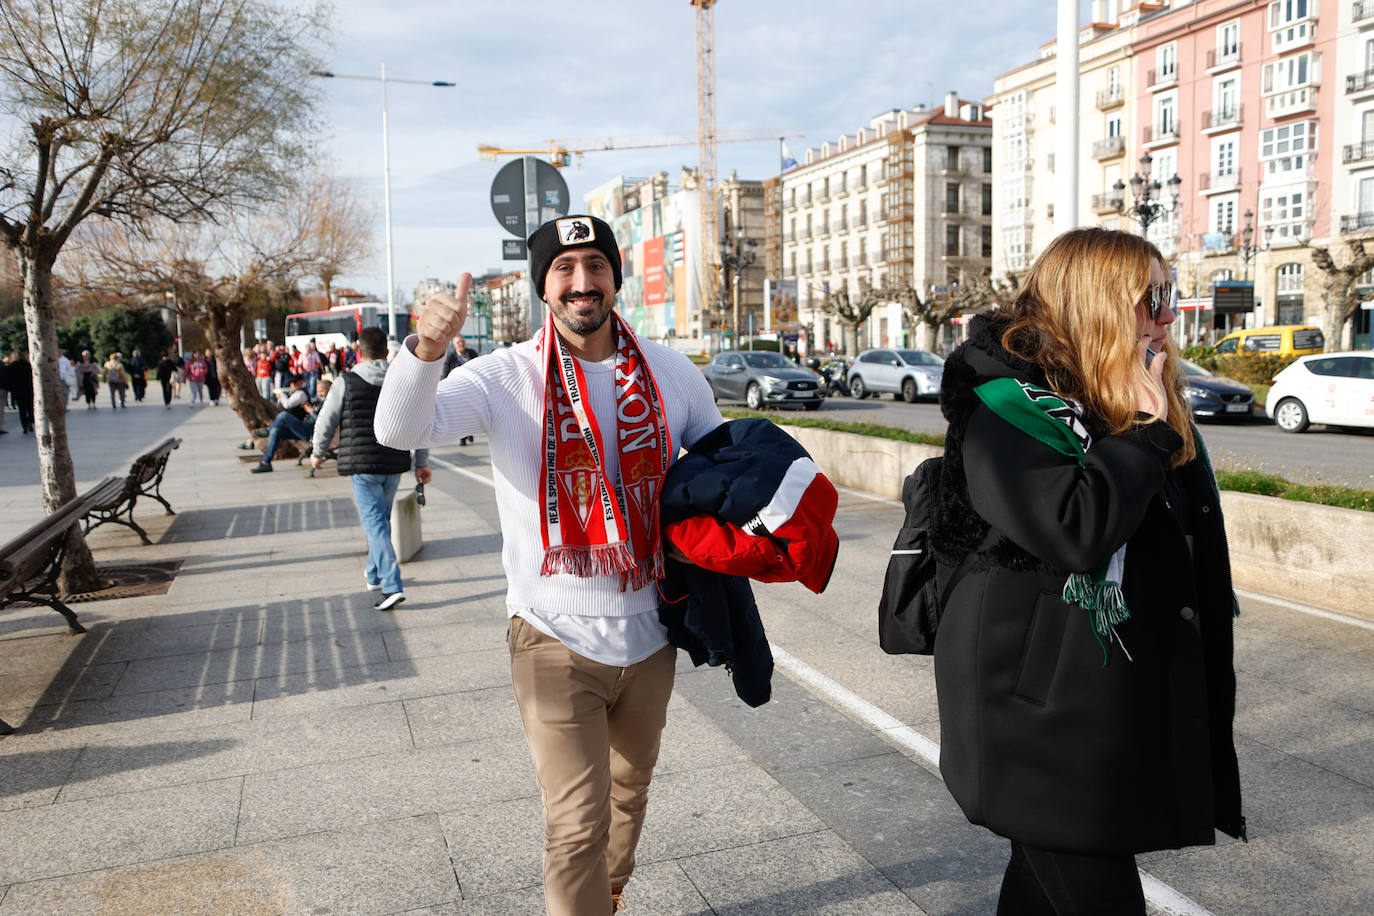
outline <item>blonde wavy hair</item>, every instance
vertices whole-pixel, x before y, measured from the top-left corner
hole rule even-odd
[[[1137,343],[1136,306],[1146,294],[1152,258],[1167,270],[1167,261],[1154,244],[1135,234],[1098,228],[1079,228],[1060,234],[1034,263],[1017,298],[1005,312],[1012,321],[1001,338],[1005,349],[1044,369],[1051,388],[1061,396],[1075,399],[1104,420],[1112,433],[1120,433],[1136,422],[1135,379],[1147,371],[1141,361]],[[1170,462],[1174,468],[1196,457],[1189,404],[1181,389],[1178,347],[1170,336],[1165,343],[1166,361],[1161,375],[1168,400],[1168,423],[1185,441],[1173,455]]]

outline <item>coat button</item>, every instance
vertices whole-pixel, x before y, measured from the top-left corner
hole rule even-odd
[[[1181,609],[1180,614],[1181,618],[1186,621],[1190,621],[1194,619],[1195,615],[1195,610],[1188,606],[1185,606]]]
[[[1210,505],[1203,505],[1201,508],[1202,513],[1206,514],[1210,512]]]

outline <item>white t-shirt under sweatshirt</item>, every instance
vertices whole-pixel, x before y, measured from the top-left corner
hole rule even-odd
[[[640,662],[666,644],[666,631],[658,620],[655,585],[621,592],[619,575],[582,577],[561,573],[542,577],[543,546],[540,526],[544,437],[544,390],[540,356],[532,340],[471,360],[441,379],[443,360],[425,362],[413,355],[417,337],[411,335],[389,368],[375,414],[375,432],[380,443],[405,450],[455,443],[462,437],[484,432],[489,439],[496,498],[503,537],[502,561],[508,580],[508,616],[517,615],[577,653],[607,665],[624,666]],[[701,371],[680,353],[642,338],[639,343],[660,390],[674,447],[684,449],[723,422]],[[587,400],[605,439],[615,427],[614,359],[597,362],[579,361],[586,380]],[[619,480],[618,451],[608,441],[602,452],[609,480]]]

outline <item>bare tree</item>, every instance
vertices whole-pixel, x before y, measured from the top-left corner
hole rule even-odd
[[[340,177],[318,169],[311,181],[314,201],[312,209],[311,245],[314,249],[314,265],[311,273],[321,281],[327,309],[332,303],[332,289],[334,280],[366,262],[374,254],[375,243],[374,227],[377,215],[375,204],[368,202],[356,181]]]
[[[1364,239],[1355,238],[1344,241],[1341,256],[1342,264],[1338,265],[1330,245],[1324,246],[1313,245],[1304,240],[1303,244],[1311,252],[1314,264],[1320,272],[1323,291],[1324,334],[1329,348],[1340,349],[1345,346],[1345,329],[1349,326],[1364,298],[1359,291],[1361,277],[1374,268],[1374,253],[1366,250]]]
[[[897,289],[887,285],[876,287],[860,280],[858,295],[851,295],[846,287],[827,291],[820,307],[822,313],[835,317],[844,329],[846,352],[851,358],[858,353],[858,330],[869,318],[878,306],[896,299]]]
[[[313,50],[323,28],[325,8],[256,0],[6,0],[0,4],[0,106],[9,116],[0,128],[10,133],[0,144],[0,240],[19,260],[35,384],[35,406],[44,506],[49,513],[77,495],[60,397],[52,285],[54,264],[76,228],[91,216],[138,228],[153,219],[198,220],[213,216],[223,205],[268,199],[297,173],[303,149],[296,131],[306,124],[314,93],[307,72],[318,65]],[[97,586],[94,563],[81,535],[70,536],[60,585],[66,592]]]

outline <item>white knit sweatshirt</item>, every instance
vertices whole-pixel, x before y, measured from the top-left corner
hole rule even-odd
[[[544,446],[544,389],[540,362],[533,339],[472,360],[441,379],[443,360],[425,362],[414,356],[415,335],[408,338],[387,373],[374,418],[377,441],[392,448],[413,449],[454,443],[464,436],[485,433],[489,439],[497,503],[504,542],[502,559],[508,581],[507,604],[542,613],[602,617],[623,617],[652,610],[657,603],[654,585],[622,593],[619,576],[576,577],[566,574],[540,576],[543,552],[540,524],[541,465]],[[659,386],[675,450],[685,449],[723,421],[701,371],[680,353],[641,338],[640,346]],[[615,429],[614,357],[599,363],[581,361],[590,405],[605,438]],[[603,448],[609,480],[618,480],[618,450]]]

